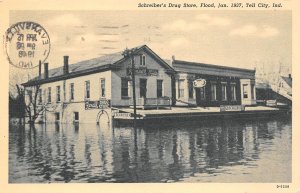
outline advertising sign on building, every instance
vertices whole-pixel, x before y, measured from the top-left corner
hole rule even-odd
[[[221,105],[220,108],[220,112],[235,111],[243,111],[245,110],[245,106],[243,105]]]
[[[205,86],[206,84],[206,80],[204,79],[197,79],[193,81],[193,86],[196,88],[201,88]]]
[[[105,99],[101,99],[98,101],[86,101],[85,104],[85,110],[96,109],[106,109],[110,107],[110,100]]]
[[[145,67],[138,67],[140,68],[135,68],[135,75],[150,76],[158,76],[158,70],[156,69],[149,69]],[[132,75],[132,68],[127,68],[127,75],[130,76]]]

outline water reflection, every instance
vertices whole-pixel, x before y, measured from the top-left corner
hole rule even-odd
[[[255,181],[260,182],[264,181],[273,182],[281,181],[289,182],[291,178],[291,121],[288,117],[284,119],[252,120],[208,121],[192,125],[186,125],[178,126],[166,125],[158,127],[128,128],[116,128],[112,129],[105,125],[87,124],[57,124],[37,125],[31,128],[13,125],[10,128],[9,151],[9,179],[10,183],[29,182],[151,182],[202,181],[215,181],[226,182],[228,176],[239,176],[236,178],[232,178],[233,182],[242,180],[246,182]],[[261,171],[273,169],[278,170],[278,177],[275,172],[271,177]]]

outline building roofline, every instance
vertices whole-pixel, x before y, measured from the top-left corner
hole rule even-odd
[[[39,85],[52,82],[69,79],[74,78],[81,76],[92,74],[100,72],[107,71],[112,69],[114,68],[110,65],[112,64],[108,64],[106,65],[105,65],[93,68],[88,69],[81,71],[71,73],[59,76],[56,76],[45,79],[41,79],[31,80],[25,83],[21,84],[22,86],[26,87]]]
[[[101,66],[96,67],[83,70],[79,71],[72,72],[70,73],[52,77],[50,77],[46,79],[40,79],[37,77],[34,78],[25,83],[21,84],[21,85],[26,87],[31,86],[33,86],[43,84],[57,81],[64,80],[77,77],[91,74],[105,71],[114,69],[119,67],[117,65],[126,60],[128,58],[124,57],[110,64],[105,64]],[[143,50],[147,50],[152,57],[159,63],[161,63],[164,68],[166,68],[166,73],[175,73],[175,70],[161,58],[152,50],[146,45],[142,45],[134,48],[138,48],[134,52],[137,53]],[[61,68],[63,67],[59,67],[57,68]]]
[[[198,67],[196,66],[200,67],[215,68],[216,68],[228,70],[234,70],[238,71],[247,72],[255,73],[256,72],[255,68],[254,70],[241,68],[234,67],[230,67],[218,65],[202,63],[192,62],[180,60],[174,60],[172,61],[173,67],[176,70],[174,71],[178,71],[174,65],[179,64],[192,65]]]

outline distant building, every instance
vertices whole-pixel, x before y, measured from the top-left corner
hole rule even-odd
[[[279,103],[280,103],[288,105],[292,105],[292,78],[290,73],[289,76],[278,76],[277,80],[272,83],[265,83],[261,82],[256,84],[257,100],[258,103],[263,103],[261,104],[267,103],[265,102],[269,100],[273,100]]]
[[[64,66],[49,70],[47,62],[44,65],[44,72],[42,75],[42,64],[39,65],[39,76],[23,84],[26,89],[27,96],[32,95],[37,92],[38,105],[46,109],[37,121],[58,122],[97,122],[99,118],[99,109],[95,108],[86,108],[90,106],[94,107],[98,105],[100,100],[109,100],[111,107],[121,108],[126,107],[130,107],[133,103],[131,58],[124,57],[121,51],[101,57],[72,64],[69,64],[69,56],[64,56]],[[146,45],[137,47],[134,55],[137,106],[143,108],[146,106],[164,106],[186,104],[192,104],[200,106],[241,105],[252,105],[256,104],[255,84],[255,70],[251,70],[175,60],[170,63],[162,59]],[[206,84],[201,88],[194,88],[194,81],[201,78]]]

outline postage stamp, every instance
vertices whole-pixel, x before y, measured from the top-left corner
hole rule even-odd
[[[39,61],[45,62],[50,52],[50,39],[48,34],[46,30],[39,24],[34,22],[28,21],[19,22],[14,24],[9,28],[7,29],[6,34],[5,45],[7,57],[10,64],[14,66],[19,68],[30,69],[38,66]]]

